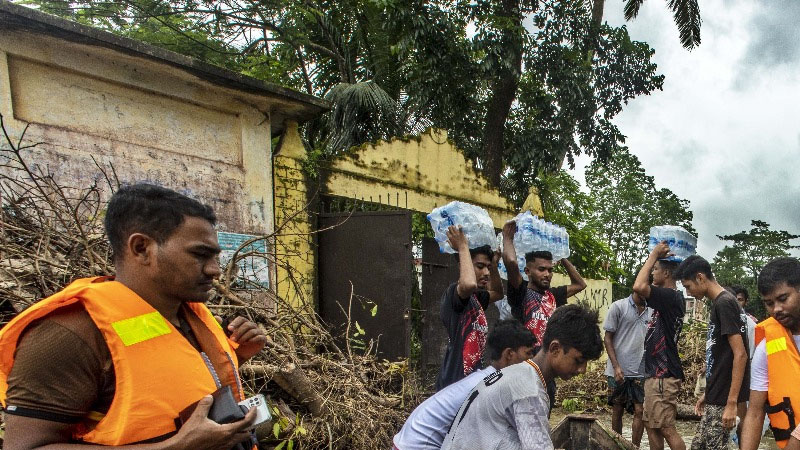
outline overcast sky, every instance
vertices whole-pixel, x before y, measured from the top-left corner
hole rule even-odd
[[[658,187],[666,187],[690,202],[694,217],[693,224],[699,235],[698,252],[709,260],[726,244],[715,236],[749,230],[751,218],[763,220],[780,229],[800,234],[800,209],[797,203],[800,188],[800,126],[800,0],[700,0],[702,22],[700,47],[690,52],[681,47],[677,30],[666,0],[647,0],[642,6],[638,18],[627,24],[632,39],[645,41],[656,50],[654,57],[660,73],[665,75],[664,90],[637,98],[615,119],[632,152],[640,158],[647,173],[653,176]],[[622,0],[606,0],[605,19],[614,26],[624,24]],[[581,158],[574,174],[581,180],[586,158]]]

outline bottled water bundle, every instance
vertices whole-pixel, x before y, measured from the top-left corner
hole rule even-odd
[[[672,261],[681,262],[690,256],[696,253],[697,238],[681,227],[677,226],[663,225],[665,226],[655,226],[650,229],[650,234],[648,246],[648,251],[652,251],[657,244],[663,241],[667,241],[671,251],[674,255],[667,258]]]
[[[441,253],[458,253],[448,244],[446,232],[449,226],[460,226],[468,239],[470,249],[488,245],[494,250],[498,249],[494,231],[494,225],[486,210],[480,207],[459,201],[454,201],[443,206],[435,208],[427,217],[435,233],[434,238],[438,242]]]
[[[570,256],[569,241],[569,235],[564,228],[541,219],[525,210],[514,218],[517,224],[517,231],[514,237],[514,245],[516,252],[518,265],[524,278],[527,279],[523,270],[525,266],[525,254],[534,251],[549,251],[553,256],[553,260],[557,261]],[[501,260],[498,268],[502,278],[507,278],[507,271]],[[502,232],[497,238],[502,251]]]

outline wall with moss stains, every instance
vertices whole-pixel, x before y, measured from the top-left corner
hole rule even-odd
[[[519,211],[491,185],[483,175],[473,167],[473,163],[449,140],[445,130],[432,129],[417,138],[397,138],[390,141],[363,145],[352,149],[325,169],[325,181],[322,188],[325,194],[344,197],[363,199],[413,210],[426,212],[457,199],[483,207],[493,219],[495,227],[499,228]],[[542,215],[542,207],[537,195],[532,194],[526,202],[524,208],[529,209],[535,214]]]
[[[279,296],[296,306],[306,305],[310,306],[315,304],[314,282],[316,274],[316,248],[311,234],[315,225],[306,207],[308,200],[308,183],[301,166],[306,154],[303,143],[298,132],[297,122],[288,122],[273,160],[275,221],[276,227],[275,249],[276,257],[276,289]]]
[[[172,66],[105,48],[66,41],[55,37],[29,32],[0,30],[0,112],[10,133],[18,136],[27,125],[26,142],[42,142],[28,153],[38,168],[54,173],[64,186],[87,185],[98,180],[100,174],[95,162],[105,168],[113,166],[122,183],[150,182],[177,190],[212,205],[219,216],[219,230],[255,234],[270,233],[273,228],[270,115],[269,100],[261,96],[218,86]]]

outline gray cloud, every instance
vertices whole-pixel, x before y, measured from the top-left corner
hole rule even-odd
[[[786,153],[774,152],[771,159],[768,153],[748,151],[748,149],[740,149],[734,158],[726,161],[721,154],[717,159],[720,163],[710,180],[704,184],[706,188],[690,196],[692,203],[691,208],[695,213],[694,224],[700,235],[700,251],[706,258],[712,258],[727,242],[719,240],[716,235],[732,234],[741,231],[750,229],[750,221],[755,219],[767,221],[772,228],[800,234],[800,211],[797,207],[797,199],[800,195],[800,185],[794,184],[795,174],[794,163],[787,164],[788,160]]]
[[[690,201],[694,216],[693,225],[699,234],[699,253],[711,259],[726,243],[715,237],[750,229],[751,219],[764,220],[774,228],[800,234],[800,210],[797,206],[800,190],[795,169],[800,165],[800,134],[796,121],[800,114],[800,28],[795,25],[800,15],[800,0],[704,0],[701,4],[703,21],[701,46],[690,52],[680,46],[672,17],[664,2],[644,2],[639,18],[627,24],[632,38],[648,42],[656,51],[654,59],[659,65],[659,72],[666,75],[664,91],[637,98],[615,119],[633,153],[639,157],[648,174],[654,176],[657,186],[669,188],[677,195]],[[621,1],[606,1],[606,20],[615,25],[623,24]],[[581,180],[582,164],[575,173]]]
[[[771,0],[755,2],[755,11],[750,21],[743,21],[742,26],[746,28],[751,38],[742,58],[740,68],[735,87],[740,90],[746,83],[746,79],[770,69],[781,66],[788,66],[800,61],[800,28],[797,23],[800,19],[800,2],[796,0]]]

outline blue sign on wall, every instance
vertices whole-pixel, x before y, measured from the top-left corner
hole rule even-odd
[[[243,244],[260,236],[217,231],[219,244],[222,250],[220,254],[220,263],[223,268],[228,265],[237,249],[239,249],[239,258],[237,262],[237,269],[233,284],[240,288],[253,288],[257,285],[266,288],[270,288],[270,281],[269,262],[266,241],[262,239],[257,240],[240,249]],[[242,259],[242,255],[248,255]]]

